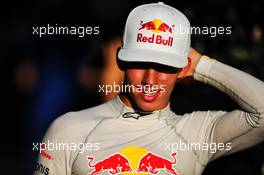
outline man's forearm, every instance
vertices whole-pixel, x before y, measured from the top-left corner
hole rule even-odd
[[[239,110],[235,110],[227,113],[223,116],[216,119],[212,126],[213,126],[210,140],[217,142],[228,142],[232,143],[232,150],[228,152],[219,152],[213,157],[216,158],[224,154],[229,154],[233,152],[239,151],[254,145],[264,140],[264,83],[256,78],[246,73],[232,67],[219,62],[215,60],[210,59],[205,56],[203,56],[197,65],[194,77],[197,80],[213,86],[217,88],[227,94],[231,97],[242,107],[243,111]]]
[[[195,79],[214,86],[215,87],[227,94],[231,97],[246,111],[252,113],[262,114],[263,116],[264,110],[264,82],[248,74],[237,69],[219,62],[215,60],[210,59],[204,55],[196,67],[196,71],[194,75]]]

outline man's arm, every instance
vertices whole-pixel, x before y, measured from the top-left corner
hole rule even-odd
[[[264,140],[264,84],[263,82],[248,74],[232,67],[211,59],[205,56],[203,56],[198,62],[197,66],[195,66],[194,78],[197,80],[213,86],[227,94],[237,102],[242,108],[242,110],[236,110],[226,113],[222,116],[217,117],[210,125],[210,130],[208,134],[208,138],[210,142],[221,143],[231,143],[232,148],[229,152],[219,151],[210,159],[212,160],[220,156],[232,153],[252,146]]]
[[[71,169],[70,162],[69,164],[70,160],[69,154],[67,149],[58,148],[55,144],[62,143],[67,143],[69,137],[69,133],[64,132],[67,128],[64,129],[65,126],[63,121],[63,117],[61,117],[53,122],[51,126],[49,128],[41,144],[42,145],[41,147],[42,151],[40,151],[38,160],[35,166],[34,175],[46,175],[50,174],[53,175],[66,174],[70,174]]]

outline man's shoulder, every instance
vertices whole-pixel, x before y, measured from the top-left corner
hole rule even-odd
[[[105,119],[110,119],[116,116],[108,102],[103,104],[93,107],[78,111],[73,112],[69,112],[59,117],[53,121],[47,132],[47,135],[50,135],[58,137],[67,135],[69,134],[73,138],[75,134],[78,137],[83,134],[87,134],[101,121]]]
[[[211,123],[219,117],[223,116],[226,112],[227,111],[214,111],[209,110],[205,111],[194,111],[187,113],[182,114],[178,114],[172,111],[170,116],[167,120],[168,122],[174,124],[172,125],[177,125],[177,128],[180,129],[191,129],[195,127],[201,128],[199,127],[204,126],[205,126]]]
[[[79,111],[69,112],[56,119],[57,121],[62,123],[71,125],[75,124],[79,124],[81,125],[85,123],[89,123],[99,121],[103,119],[111,118],[115,117],[115,113],[114,112],[111,108],[110,102],[107,102],[90,108],[84,109]]]
[[[186,113],[182,116],[185,118],[203,118],[208,117],[210,118],[225,114],[226,112],[227,111],[215,110],[208,110],[206,111],[195,111],[188,113]]]
[[[206,128],[210,127],[214,122],[226,113],[226,111],[213,111],[209,110],[207,111],[194,111],[190,113],[187,113],[182,116],[180,121],[178,124],[178,128],[184,130],[188,131],[187,132],[191,130],[194,131],[196,130],[197,132],[202,130],[206,130]]]
[[[226,112],[227,111],[213,111],[209,110],[207,111],[194,111],[190,113],[187,113],[182,116],[182,122],[184,123],[188,123],[190,127],[194,126],[195,125],[199,127],[198,125],[206,125],[212,122],[218,118],[219,117],[223,116]]]
[[[202,142],[206,140],[206,138],[212,129],[216,121],[223,116],[226,112],[224,111],[213,111],[207,110],[209,111],[194,111],[190,113],[187,113],[181,116],[180,120],[176,124],[177,132],[182,134],[181,135],[189,142]]]

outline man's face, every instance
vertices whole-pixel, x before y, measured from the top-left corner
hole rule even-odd
[[[129,98],[130,106],[134,105],[141,110],[146,111],[152,111],[162,109],[168,105],[170,98],[172,92],[176,81],[179,74],[179,69],[169,67],[158,64],[152,63],[135,63],[135,66],[129,67],[125,70],[126,79],[128,84],[138,88],[134,91],[129,93]],[[142,88],[142,92],[140,91]]]

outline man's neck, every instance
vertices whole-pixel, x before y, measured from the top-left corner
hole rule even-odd
[[[123,103],[124,104],[129,107],[132,108],[132,105],[130,101],[126,95],[124,94],[119,94],[119,97],[120,99]]]

